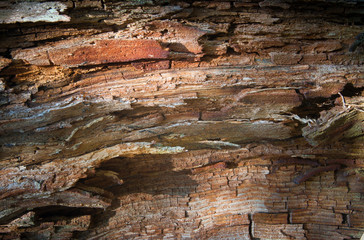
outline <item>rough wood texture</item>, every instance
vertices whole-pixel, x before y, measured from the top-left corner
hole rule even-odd
[[[295,1],[271,0],[216,1],[132,0],[124,1],[104,0],[60,1],[0,1],[0,136],[0,239],[339,239],[360,239],[364,231],[364,115],[363,21],[364,5],[361,1],[305,0]]]

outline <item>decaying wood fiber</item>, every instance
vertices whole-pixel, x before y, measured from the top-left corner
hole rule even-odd
[[[364,2],[352,0],[244,0],[240,1],[108,0],[61,0],[57,1],[0,1],[0,239],[334,239],[360,239],[364,231],[364,79],[363,58]]]

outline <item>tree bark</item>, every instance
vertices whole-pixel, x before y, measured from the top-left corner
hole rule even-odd
[[[9,1],[0,3],[0,112],[0,238],[8,239],[360,239],[364,228],[364,184],[364,119],[363,18],[364,4],[359,1],[302,0],[298,1],[270,0],[217,1],[131,0],[124,1],[104,0],[60,1]]]

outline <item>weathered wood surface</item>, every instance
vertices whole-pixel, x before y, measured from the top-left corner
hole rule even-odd
[[[104,0],[60,1],[2,1],[0,5],[0,238],[11,239],[359,239],[364,231],[364,134],[364,80],[362,31],[364,4],[359,1],[304,0],[300,1],[268,0],[220,1],[129,0],[125,1]]]

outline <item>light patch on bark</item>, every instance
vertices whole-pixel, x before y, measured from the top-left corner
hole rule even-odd
[[[58,2],[45,2],[41,3],[37,2],[21,2],[16,4],[10,8],[6,9],[0,9],[0,24],[7,24],[19,22],[38,22],[42,21],[47,22],[56,22],[63,21],[67,22],[70,21],[70,17],[66,15],[61,15],[60,12],[62,12],[67,8],[65,4]]]

